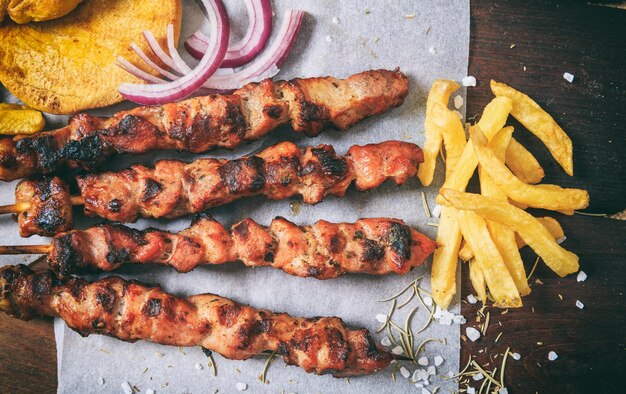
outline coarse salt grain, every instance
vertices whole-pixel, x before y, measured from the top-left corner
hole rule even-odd
[[[483,379],[484,377],[485,376],[481,373],[479,372],[475,374],[472,377],[473,380],[475,381],[479,381]]]
[[[334,17],[333,16],[332,21],[334,24],[338,24],[340,23],[340,19],[338,17]]]
[[[148,390],[147,388],[146,394],[155,394],[155,390],[151,388],[149,388]]]
[[[431,306],[433,305],[433,299],[430,297],[424,297],[424,299],[423,300],[426,305],[430,307]]]
[[[416,382],[420,380],[419,377],[419,369],[416,369],[412,375],[411,380],[414,382]]]
[[[403,349],[399,346],[395,346],[391,351],[393,354],[397,355],[401,355],[403,353]]]
[[[440,217],[441,213],[441,206],[437,204],[432,211],[432,213],[433,217],[438,218]]]
[[[436,306],[435,309],[435,311],[433,315],[434,318],[437,319],[441,318],[442,314],[442,311],[440,307],[438,306]]]
[[[425,379],[424,381],[423,379],[423,384],[426,386],[430,385],[430,384],[429,380]]]
[[[477,82],[475,77],[473,76],[467,76],[462,79],[462,85],[466,87],[475,87]]]
[[[431,392],[427,389],[426,388],[422,388],[421,394],[431,394]]]
[[[507,388],[501,388],[498,390],[498,394],[508,394],[508,392]]]
[[[409,371],[405,367],[401,367],[400,370],[401,375],[405,378],[408,379],[411,375]]]
[[[456,324],[461,324],[461,325],[466,323],[466,320],[464,316],[460,315],[455,315],[453,318],[453,322]]]
[[[381,323],[385,323],[387,320],[387,316],[383,314],[377,314],[375,317],[376,320]]]
[[[429,376],[427,371],[424,369],[419,369],[418,376],[418,380],[422,380],[423,381],[427,380]]]
[[[569,82],[572,83],[574,79],[574,75],[568,72],[566,72],[563,74],[563,78]]]
[[[198,363],[196,363],[194,367],[195,367],[196,370],[202,370],[203,368],[202,364]]]
[[[431,46],[429,49],[429,53],[434,54],[437,52],[436,48]]]
[[[331,35],[327,35],[325,38],[328,43],[330,43],[334,40],[333,39]]]
[[[236,384],[236,389],[239,391],[245,391],[248,387],[248,385],[246,383],[240,382]]]
[[[475,304],[477,303],[477,299],[476,298],[473,294],[469,294],[467,297],[467,301],[471,304]]]
[[[454,99],[454,105],[456,109],[458,109],[462,107],[464,103],[463,97],[459,95],[456,95]]]
[[[423,356],[418,359],[418,364],[422,366],[427,366],[429,363],[429,361],[427,357],[425,356]]]
[[[581,270],[578,274],[577,277],[577,282],[584,282],[587,278],[588,277],[586,273],[585,272]]]
[[[430,375],[434,375],[436,374],[436,370],[435,366],[429,366],[427,369],[428,374]]]
[[[444,361],[443,357],[439,356],[435,356],[434,361],[435,366],[440,366],[443,362]]]
[[[480,332],[476,329],[472,327],[467,327],[466,330],[467,337],[473,342],[477,341],[480,337],[481,336]]]
[[[104,378],[100,377],[98,380],[98,381],[100,385],[104,385],[105,383],[105,382]]]
[[[564,242],[567,238],[566,236],[563,236],[561,237],[556,240],[557,244],[560,244]]]
[[[555,361],[558,357],[557,353],[553,351],[550,351],[548,355],[548,359],[551,361]]]
[[[439,324],[444,325],[451,325],[452,323],[452,319],[450,317],[446,316],[442,316],[439,320]]]
[[[576,305],[579,309],[583,309],[584,308],[584,304],[579,300],[576,301]]]
[[[466,391],[467,394],[475,394],[475,388],[471,387],[468,387]]]
[[[521,359],[521,355],[518,353],[511,353],[511,357],[515,360],[518,361]]]
[[[121,387],[125,394],[133,394],[133,390],[134,391],[130,385],[127,381],[126,381],[121,384]]]
[[[388,337],[384,337],[381,341],[381,345],[386,346],[390,346],[391,344],[391,342],[389,338]]]

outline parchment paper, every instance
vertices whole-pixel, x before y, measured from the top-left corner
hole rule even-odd
[[[342,155],[352,144],[365,144],[391,139],[405,140],[423,145],[423,123],[427,91],[436,78],[462,79],[467,73],[469,37],[469,5],[467,1],[365,1],[275,0],[275,26],[279,26],[285,9],[299,8],[307,11],[298,42],[278,76],[282,79],[328,75],[343,77],[368,69],[400,67],[410,78],[410,94],[400,108],[362,122],[346,132],[328,131],[311,140],[287,131],[272,134],[269,138],[241,147],[233,152],[218,151],[211,154],[220,157],[237,157],[283,140],[291,140],[301,145],[332,144]],[[141,341],[130,345],[98,334],[83,339],[57,319],[55,329],[57,341],[59,393],[122,392],[121,384],[126,381],[145,392],[149,387],[160,393],[194,393],[237,392],[236,383],[246,383],[248,392],[352,393],[420,391],[410,379],[403,378],[396,368],[395,381],[390,378],[395,366],[374,375],[347,380],[307,374],[297,367],[286,367],[280,358],[275,359],[268,372],[269,385],[257,379],[267,358],[261,357],[246,361],[230,361],[216,354],[217,376],[213,375],[200,348],[179,349]],[[427,264],[404,276],[377,277],[360,275],[325,281],[292,277],[272,268],[245,268],[241,263],[199,268],[189,274],[179,274],[167,268],[151,266],[126,267],[117,274],[151,283],[160,283],[166,291],[181,295],[211,292],[257,307],[287,312],[296,316],[337,315],[354,327],[365,327],[374,332],[379,325],[374,316],[387,313],[389,305],[377,301],[395,293],[418,276],[425,275],[420,286],[429,290],[430,259]],[[435,208],[434,197],[443,179],[440,164],[432,187],[422,189],[415,178],[400,188],[388,183],[366,194],[350,189],[345,198],[329,198],[317,206],[303,206],[296,216],[289,203],[300,200],[270,201],[255,197],[210,211],[217,219],[229,225],[248,216],[266,225],[275,216],[280,215],[299,224],[310,224],[320,219],[351,222],[361,217],[397,217],[432,237],[436,236],[436,227],[426,225],[438,220],[425,217],[419,190],[425,191],[431,209]],[[423,353],[432,364],[434,355],[441,355],[445,361],[430,379],[428,390],[441,385],[440,393],[457,389],[456,384],[441,377],[449,371],[457,371],[459,366],[459,326],[434,323],[416,338],[416,344],[427,338],[446,339],[447,345],[428,343]],[[45,238],[19,239],[16,223],[3,216],[0,225],[4,244],[45,243]],[[182,37],[187,37],[204,22],[195,3],[185,1]],[[245,10],[240,2],[226,1],[226,5],[233,22],[234,36],[239,38],[246,26]],[[117,160],[108,168],[122,168],[133,162],[152,163],[156,158],[172,157],[192,159],[192,155],[161,153]],[[396,313],[396,321],[401,322],[412,307],[420,306],[412,322],[415,332],[428,317],[428,311],[416,299]],[[141,220],[132,226],[139,228],[154,226],[171,230],[181,230],[189,225],[189,217],[172,221]],[[13,202],[14,182],[0,185],[0,203],[7,204]],[[3,257],[2,264],[13,264],[32,260],[32,256]],[[50,124],[64,124],[66,117],[48,117]],[[86,226],[95,220],[78,217],[76,226]],[[124,104],[96,113],[107,114],[130,105]],[[410,373],[420,366],[405,363]],[[15,101],[5,90],[3,100]],[[457,301],[449,311],[459,313]],[[373,335],[380,341],[382,333]]]

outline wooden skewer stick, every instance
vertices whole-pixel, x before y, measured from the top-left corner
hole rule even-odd
[[[0,214],[18,213],[29,209],[30,204],[26,203],[18,203],[16,204],[7,205],[3,206],[0,206]],[[78,195],[79,196],[71,196],[70,199],[72,206],[80,205],[84,205],[84,200],[82,196]]]
[[[51,245],[15,245],[13,246],[0,246],[0,255],[9,255],[32,254],[46,254],[50,251]]]

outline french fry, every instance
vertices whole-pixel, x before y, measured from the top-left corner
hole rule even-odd
[[[528,185],[520,180],[501,162],[497,159],[492,150],[487,146],[488,140],[479,129],[475,128],[471,132],[469,145],[472,144],[477,157],[482,167],[503,191],[512,199],[532,207],[554,210],[570,210],[583,209],[587,207],[589,203],[589,196],[587,191],[579,189],[565,189],[555,185]]]
[[[489,139],[493,138],[504,125],[512,106],[512,101],[505,97],[495,97],[485,108],[480,121],[473,127],[482,130]],[[443,187],[461,191],[465,189],[472,175],[477,167],[478,163],[471,141],[468,142],[456,166],[456,170],[446,180]],[[442,203],[438,195],[436,203]]]
[[[557,241],[561,238],[565,236],[564,232],[557,220],[551,217],[537,217],[536,219],[548,230],[553,237]],[[516,233],[516,243],[519,250],[526,245],[523,239]]]
[[[443,309],[447,309],[452,299],[456,293],[456,271],[458,259],[458,252],[461,240],[461,234],[456,216],[457,210],[452,207],[442,207],[438,230],[436,239],[438,246],[434,253],[431,271],[431,288],[434,301]]]
[[[543,142],[557,161],[568,175],[573,176],[573,154],[572,141],[564,131],[549,114],[527,95],[505,84],[496,82],[492,80],[490,85],[493,93],[498,97],[507,97],[511,99],[513,103],[511,114],[531,132]]]
[[[487,303],[486,285],[484,275],[480,267],[473,257],[469,262],[469,276],[473,287],[477,294],[479,300],[483,303]]]
[[[450,176],[461,156],[467,143],[464,129],[460,120],[455,113],[440,103],[434,103],[432,108],[433,122],[438,126],[442,133],[446,154],[446,179]]]
[[[436,80],[431,87],[427,101],[425,123],[425,141],[423,147],[424,160],[419,166],[417,175],[423,185],[429,186],[432,182],[436,164],[436,158],[439,153],[443,139],[442,131],[433,121],[434,116],[432,112],[433,104],[438,103],[447,107],[450,96],[454,91],[458,90],[460,86],[457,82],[450,80]]]
[[[544,170],[532,153],[527,150],[526,148],[513,138],[512,138],[506,151],[505,163],[519,179],[528,184],[535,184],[540,182],[545,175]]]
[[[557,244],[550,232],[538,220],[528,213],[505,202],[475,194],[466,193],[444,188],[440,192],[445,205],[454,207],[460,210],[471,210],[485,219],[495,221],[511,228],[520,235],[525,242],[530,246],[556,274],[562,277],[578,271],[579,267],[578,256],[566,250]],[[473,251],[477,250],[472,246]]]
[[[530,294],[531,290],[528,284],[524,264],[515,242],[515,232],[509,228],[499,223],[487,220],[486,223],[491,237],[502,257],[505,265],[511,276],[520,295],[523,296]],[[482,195],[504,201],[508,201],[508,196],[497,185],[479,163],[479,176]],[[510,144],[513,128],[511,127],[505,127],[493,138],[489,145],[494,155],[502,163],[504,162],[507,148]]]
[[[462,240],[458,255],[463,261],[470,261],[474,256],[474,254],[469,245],[465,240]]]
[[[463,210],[459,210],[457,216],[461,233],[476,255],[475,260],[478,264],[483,274],[488,288],[494,300],[494,306],[505,308],[522,306],[521,298],[514,281],[505,264],[503,258],[491,237],[485,221],[482,217],[471,211]]]

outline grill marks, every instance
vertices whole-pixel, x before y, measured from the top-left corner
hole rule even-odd
[[[17,204],[23,203],[28,204],[29,208],[23,211],[18,214],[18,223],[21,237],[26,237],[35,234],[50,236],[71,228],[73,224],[72,209],[70,199],[69,188],[59,177],[52,178],[44,178],[32,180],[24,180],[19,183],[16,188],[16,196],[15,200]]]
[[[14,140],[4,139],[0,144],[0,180],[13,180],[37,174],[47,174],[66,167],[94,170],[117,153],[139,154],[157,150],[171,149],[200,153],[219,147],[231,149],[245,142],[260,138],[278,127],[290,124],[295,131],[311,136],[318,135],[325,126],[344,130],[366,117],[384,112],[401,104],[408,93],[408,80],[400,71],[376,70],[356,74],[342,81],[331,77],[301,79],[273,82],[269,80],[248,84],[230,95],[210,95],[161,106],[142,107],[118,113],[110,118],[98,118],[84,114],[75,115],[64,128]]]
[[[188,164],[174,160],[162,160],[157,162],[154,168],[136,165],[127,170],[86,175],[77,177],[78,186],[85,201],[85,212],[90,215],[97,215],[112,221],[133,222],[139,217],[172,218],[191,213],[201,212],[215,206],[222,205],[243,197],[261,195],[271,199],[282,199],[301,194],[306,204],[317,204],[328,195],[343,196],[353,180],[363,190],[371,190],[390,178],[400,185],[416,173],[417,167],[422,160],[422,150],[414,144],[397,141],[388,141],[382,143],[363,146],[353,146],[344,157],[337,156],[333,148],[327,144],[301,150],[293,143],[285,142],[269,147],[258,154],[233,160],[200,159]]]
[[[48,259],[51,266],[64,275],[78,273],[84,270],[113,270],[126,263],[154,263],[168,265],[181,272],[186,272],[202,264],[220,264],[241,260],[246,266],[272,266],[292,275],[322,279],[334,278],[346,273],[388,274],[392,272],[406,273],[413,267],[420,265],[434,250],[435,244],[432,240],[394,219],[361,219],[354,223],[332,223],[320,221],[310,226],[298,226],[282,218],[275,218],[267,228],[247,218],[232,226],[230,231],[206,213],[194,217],[191,227],[176,234],[154,229],[140,231],[120,225],[103,224],[86,230],[74,230],[58,236],[53,240]]]

